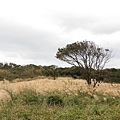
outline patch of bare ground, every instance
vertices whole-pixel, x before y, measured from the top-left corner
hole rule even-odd
[[[79,90],[87,92],[92,92],[90,91],[95,92],[93,91],[100,93],[115,95],[120,95],[120,84],[116,84],[112,85],[108,83],[102,83],[98,85],[100,86],[97,86],[97,87],[93,89],[92,87],[88,87],[88,86],[85,80],[78,79],[74,80],[73,79],[68,77],[64,78],[61,77],[59,78],[55,80],[54,80],[47,78],[42,79],[38,78],[40,79],[36,79],[29,81],[31,80],[27,81],[17,82],[11,83],[8,81],[1,81],[0,84],[0,90],[9,90],[13,92],[13,93],[17,93],[24,90],[25,89],[32,89],[36,91],[41,93],[48,92],[57,91],[55,90],[59,91],[68,92],[73,92],[77,90]]]

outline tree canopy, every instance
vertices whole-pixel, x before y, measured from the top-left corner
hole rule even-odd
[[[95,70],[99,71],[103,69],[105,65],[110,59],[112,56],[111,57],[112,50],[106,49],[104,49],[104,48],[97,45],[92,41],[88,41],[84,40],[86,41],[78,42],[78,41],[74,43],[66,45],[66,47],[60,48],[58,48],[58,50],[56,54],[56,58],[58,58],[58,59],[66,62],[72,65],[77,66],[84,68],[84,72],[86,75],[86,79],[88,84],[91,84],[91,78],[93,77],[92,73],[93,71],[91,70]]]

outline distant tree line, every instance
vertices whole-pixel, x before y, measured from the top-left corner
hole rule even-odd
[[[6,79],[10,81],[11,81],[18,78],[24,79],[28,78],[32,78],[40,76],[50,77],[54,77],[52,78],[55,79],[58,77],[73,77],[74,79],[78,78],[76,79],[85,79],[86,77],[84,73],[82,73],[83,70],[81,69],[84,69],[76,66],[61,68],[63,67],[55,67],[54,65],[46,66],[36,65],[32,64],[26,65],[19,65],[12,63],[0,63],[0,80],[2,80]],[[102,76],[101,80],[105,81],[103,82],[120,83],[120,69],[110,68],[112,69],[105,69],[101,71],[101,78]],[[96,70],[92,70],[92,72],[96,74],[96,75],[100,73],[95,72],[97,71]],[[102,79],[103,78],[105,79]]]

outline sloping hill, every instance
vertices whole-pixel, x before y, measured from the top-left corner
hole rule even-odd
[[[56,90],[61,91],[67,92],[72,91],[78,90],[85,91],[89,92],[89,91],[93,92],[94,91],[102,93],[108,93],[114,95],[120,95],[120,84],[112,84],[112,85],[108,83],[100,83],[97,87],[93,89],[91,86],[91,88],[87,85],[85,80],[82,80],[78,79],[74,80],[71,78],[58,78],[57,80],[53,80],[48,78],[43,78],[45,79],[37,79],[29,81],[16,82],[12,83],[9,82],[5,80],[6,81],[1,81],[0,84],[0,89],[5,89],[11,91],[15,93],[17,93],[27,88],[27,89],[29,88],[37,91],[38,92],[42,93],[48,91],[46,92],[51,92]]]

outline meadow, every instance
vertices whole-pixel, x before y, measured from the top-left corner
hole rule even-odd
[[[13,80],[12,83],[6,80],[2,81],[0,81],[0,101],[1,99],[0,106],[0,119],[3,120],[120,120],[120,84],[101,83],[96,86],[96,88],[87,85],[85,80],[79,79],[73,79],[69,77],[61,77],[54,80],[52,78],[48,78],[42,77],[43,78],[29,79],[24,80],[20,79]]]

